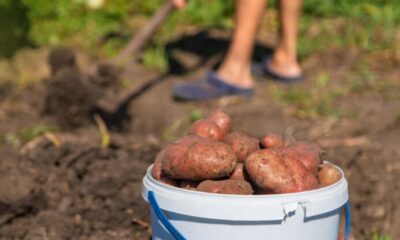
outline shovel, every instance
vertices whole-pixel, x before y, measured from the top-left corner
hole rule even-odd
[[[125,48],[110,62],[112,67],[116,67],[121,72],[129,61],[136,60],[157,29],[172,12],[175,8],[175,5],[169,0],[167,0],[153,16],[148,23],[141,28],[131,39]],[[123,95],[127,96],[120,101],[115,109],[110,111],[96,106],[90,114],[92,116],[100,116],[106,125],[110,128],[118,130],[122,130],[125,121],[129,120],[131,118],[128,113],[128,108],[131,102],[151,87],[165,79],[170,73],[165,73],[151,80],[129,93]]]

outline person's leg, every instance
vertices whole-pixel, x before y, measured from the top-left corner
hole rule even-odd
[[[280,33],[280,39],[271,61],[266,64],[269,64],[269,68],[278,74],[287,77],[292,77],[301,75],[302,71],[297,58],[297,40],[299,24],[302,2],[302,0],[279,0],[279,13],[281,26]]]
[[[255,37],[257,30],[259,21],[264,11],[266,0],[236,0],[236,9],[235,20],[236,24],[232,40],[227,53],[221,65],[216,73],[211,71],[204,77],[198,80],[176,85],[173,90],[173,97],[180,100],[198,101],[233,95],[238,95],[246,97],[252,96],[254,92],[253,81],[251,75],[251,59]]]
[[[249,88],[253,86],[253,83],[251,75],[251,58],[254,44],[254,40],[257,32],[259,22],[265,9],[266,0],[236,0],[235,27],[232,40],[227,53],[221,66],[217,71],[217,73],[221,79],[230,84],[244,88]]]

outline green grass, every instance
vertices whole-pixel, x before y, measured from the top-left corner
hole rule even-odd
[[[29,28],[26,22],[18,23],[19,19],[26,18],[22,15],[14,19],[15,24],[24,26],[21,30],[28,31],[31,42],[38,45],[54,45],[68,43],[73,44],[96,53],[109,56],[115,54],[127,41],[123,38],[111,39],[107,42],[99,45],[99,39],[108,34],[116,32],[127,34],[132,31],[129,26],[131,21],[138,17],[150,17],[165,0],[124,0],[104,1],[104,5],[96,9],[91,8],[87,5],[88,0],[57,0],[53,1],[39,0],[0,0],[0,8],[15,8],[16,2],[26,10],[26,17],[29,21]],[[300,54],[304,56],[316,48],[322,48],[328,43],[332,45],[337,44],[354,45],[369,49],[378,48],[382,45],[386,46],[391,43],[393,34],[400,24],[400,1],[394,0],[337,0],[333,1],[304,0],[302,27],[304,33],[312,23],[319,22],[324,25],[321,34],[314,39],[300,39]],[[234,10],[234,1],[218,0],[190,0],[186,9],[177,12],[169,18],[157,38],[156,46],[161,46],[176,30],[182,24],[195,26],[203,28],[232,28],[232,17]],[[342,18],[348,22],[340,32],[330,26],[332,19]],[[275,6],[277,1],[271,1],[270,8]],[[0,32],[4,36],[8,35],[4,32]]]
[[[199,109],[194,109],[190,112],[189,121],[191,123],[192,123],[198,120],[205,118],[205,116],[203,112]]]
[[[0,137],[1,142],[6,142],[16,146],[19,146],[32,140],[35,138],[43,135],[50,132],[55,132],[59,130],[57,127],[52,126],[44,124],[40,124],[29,128],[21,129],[15,132],[11,132],[7,133]]]
[[[160,72],[166,72],[168,69],[167,55],[163,46],[157,45],[159,46],[152,46],[146,49],[143,54],[142,57],[142,62],[144,66],[150,69],[156,70]]]
[[[311,88],[303,89],[296,87],[290,87],[285,89],[274,86],[271,91],[272,95],[279,101],[285,104],[295,107],[295,116],[302,118],[315,118],[323,116],[326,117],[338,118],[342,116],[341,110],[335,105],[335,101],[344,94],[338,89],[332,89],[326,88],[330,80],[330,76],[326,73],[321,73],[317,78],[315,82]]]
[[[18,132],[18,136],[21,141],[26,142],[30,141],[37,137],[49,132],[53,132],[58,131],[58,127],[57,129],[56,127],[43,124],[41,125],[37,125],[30,128],[24,129]]]
[[[371,238],[371,240],[393,240],[393,239],[390,235],[384,234],[382,234],[376,231],[372,231]]]

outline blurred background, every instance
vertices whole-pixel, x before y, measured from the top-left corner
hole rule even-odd
[[[149,42],[138,60],[129,62],[122,73],[117,73],[112,69],[92,70],[97,63],[115,57],[126,45],[131,38],[151,17],[164,2],[163,0],[0,0],[0,157],[0,239],[149,239],[149,211],[140,196],[140,182],[145,170],[162,145],[182,135],[190,123],[200,118],[213,108],[222,107],[233,116],[235,129],[260,137],[269,132],[290,134],[299,139],[317,142],[326,150],[329,159],[343,168],[349,181],[353,214],[352,227],[356,239],[390,240],[400,239],[400,205],[400,151],[398,144],[400,135],[400,0],[304,0],[298,44],[299,57],[306,76],[305,82],[295,86],[282,86],[266,81],[257,83],[257,95],[250,101],[224,99],[200,104],[175,102],[169,97],[173,84],[184,79],[200,76],[205,70],[218,64],[228,44],[233,27],[234,1],[220,0],[190,0],[186,9],[174,12],[163,24]],[[265,52],[272,51],[277,41],[278,25],[276,2],[270,0],[260,28],[253,60],[259,60]],[[142,89],[121,115],[110,114],[136,89]],[[59,58],[63,65],[71,63],[75,67],[58,74],[51,70]],[[6,186],[16,186],[12,191]]]

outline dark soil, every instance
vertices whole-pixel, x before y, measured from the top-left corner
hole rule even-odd
[[[47,80],[45,105],[43,113],[52,115],[59,126],[65,129],[70,129],[83,126],[88,124],[92,118],[92,114],[97,106],[98,99],[105,95],[107,91],[115,90],[115,86],[117,82],[116,70],[110,64],[100,63],[95,69],[93,73],[83,72],[77,64],[76,58],[72,49],[66,48],[56,48],[50,52],[48,61],[52,72],[50,79]]]
[[[301,119],[292,114],[294,106],[280,104],[272,97],[268,89],[275,86],[268,82],[257,82],[257,94],[250,102],[231,98],[199,104],[177,103],[170,98],[170,89],[179,78],[171,77],[155,85],[132,102],[128,112],[134,117],[129,120],[122,132],[112,132],[110,146],[102,148],[100,134],[90,115],[90,109],[99,102],[100,96],[115,96],[107,92],[112,88],[102,80],[93,81],[75,66],[60,68],[49,80],[26,89],[14,89],[7,94],[0,103],[0,196],[0,239],[148,239],[150,235],[148,206],[141,196],[141,182],[146,170],[163,144],[182,135],[186,131],[192,110],[196,109],[206,112],[222,105],[233,118],[234,130],[241,131],[257,137],[273,132],[290,134],[298,139],[317,142],[328,153],[326,158],[342,167],[348,180],[351,199],[353,232],[357,239],[369,239],[374,231],[390,234],[395,239],[399,239],[400,209],[398,203],[400,199],[400,149],[398,145],[400,138],[400,123],[397,115],[400,108],[400,97],[396,95],[385,96],[386,92],[350,93],[337,101],[337,105],[347,113],[353,113],[335,121],[325,117]],[[333,49],[305,60],[304,65],[308,74],[307,80],[296,87],[309,88],[313,83],[313,77],[320,72],[332,73],[332,86],[346,86],[345,76],[350,76],[358,59],[367,57],[361,53],[355,54],[344,49]],[[40,124],[57,125],[62,131],[49,135],[44,135],[31,139],[20,139],[18,134],[25,129],[33,128]],[[133,79],[130,88],[135,88],[158,75],[134,66],[128,68],[124,78]],[[399,72],[394,68],[380,70],[390,79]],[[114,75],[105,69],[104,76]],[[336,65],[345,64],[338,72]],[[399,87],[395,83],[391,89]],[[47,110],[44,116],[43,109]]]
[[[153,146],[145,146],[139,150],[120,149],[117,145],[113,148],[103,149],[90,141],[90,136],[86,141],[78,134],[63,140],[62,146],[56,146],[46,138],[38,138],[24,149],[17,157],[9,160],[13,162],[7,171],[2,174],[0,180],[0,239],[146,239],[149,235],[147,225],[138,223],[149,221],[147,207],[141,196],[141,180],[147,166],[151,163],[158,148]]]

